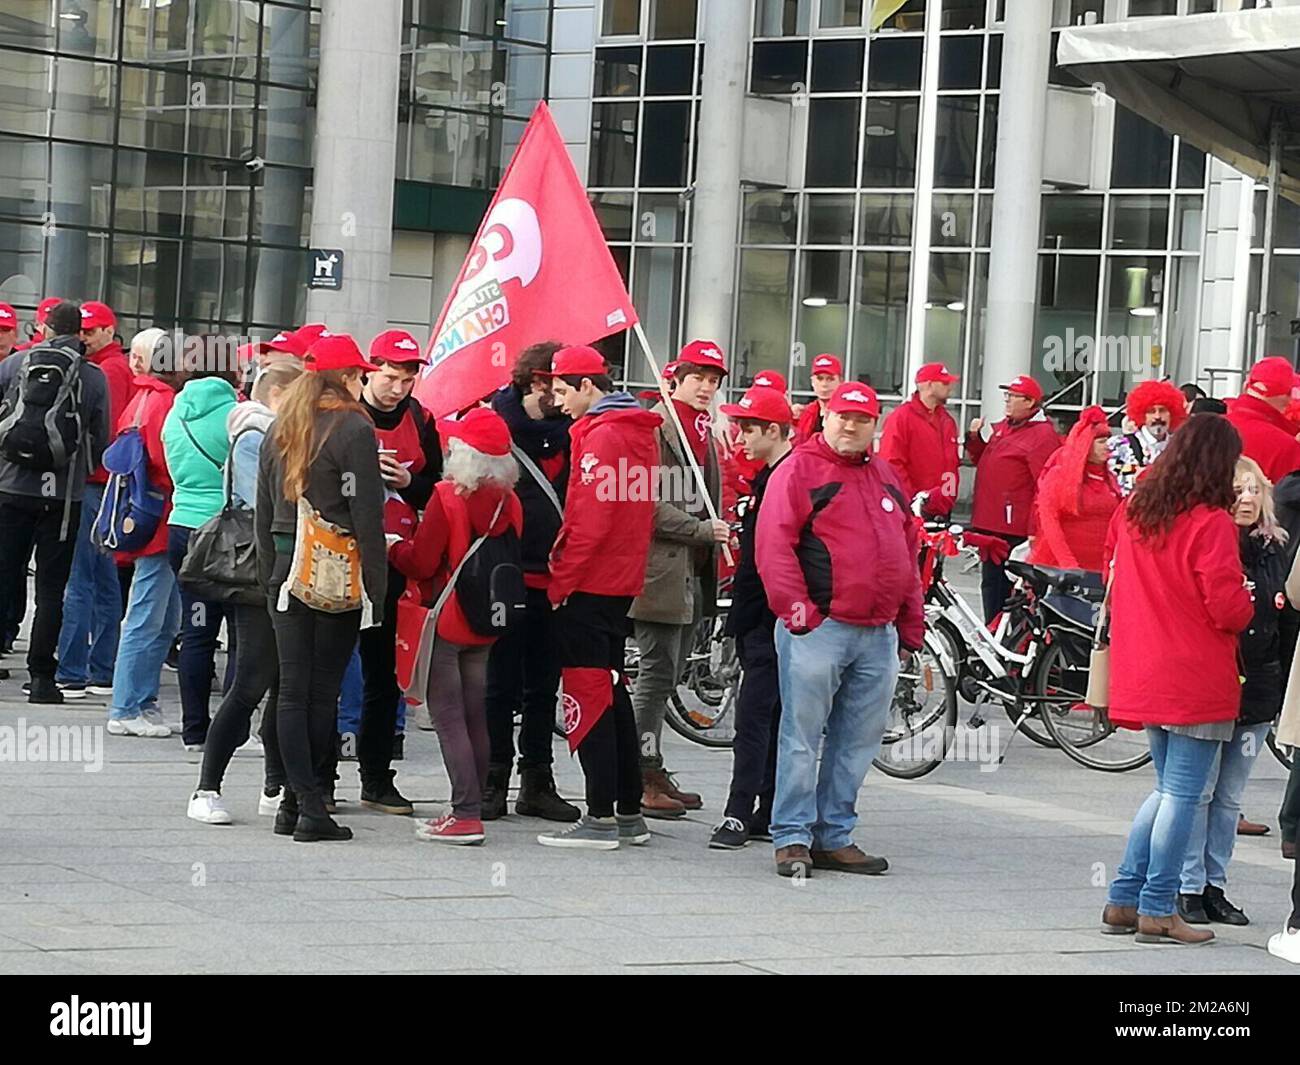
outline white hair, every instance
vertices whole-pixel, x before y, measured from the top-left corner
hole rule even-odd
[[[152,327],[137,332],[131,341],[129,349],[131,353],[145,358],[151,370],[154,369],[152,362],[155,351],[159,342],[167,335],[165,330],[157,327]]]
[[[513,488],[519,477],[519,466],[512,455],[495,456],[480,452],[456,436],[449,439],[448,451],[443,468],[443,479],[454,483],[467,492],[473,492],[486,483],[494,484],[508,490]]]

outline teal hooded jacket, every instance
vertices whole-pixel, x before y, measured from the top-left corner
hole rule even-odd
[[[218,376],[189,381],[179,393],[164,423],[162,437],[167,465],[174,485],[173,507],[169,520],[171,525],[192,529],[197,528],[218,514],[224,502],[223,470],[229,448],[226,426],[228,416],[237,401],[237,393],[230,383]]]

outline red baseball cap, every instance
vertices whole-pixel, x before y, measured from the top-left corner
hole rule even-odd
[[[1032,399],[1036,403],[1041,403],[1044,397],[1042,386],[1030,375],[1022,374],[1009,383],[999,386],[1002,390]]]
[[[680,365],[680,360],[673,360],[664,365],[662,376],[665,382],[673,383],[676,371]]]
[[[609,374],[609,368],[603,356],[593,348],[586,346],[572,346],[558,350],[553,356],[549,376],[568,376],[589,377]],[[537,373],[548,373],[542,370]]]
[[[428,360],[423,357],[420,345],[407,330],[393,329],[381,333],[372,340],[369,349],[369,357],[373,360],[378,360],[398,364],[407,364],[416,363],[427,366]]]
[[[754,377],[752,387],[760,387],[774,389],[783,394],[787,392],[787,383],[785,377],[776,371],[762,370]]]
[[[378,368],[366,360],[353,337],[347,334],[336,334],[323,330],[304,356],[305,369],[315,372],[355,369],[365,371],[372,371]]]
[[[929,363],[924,365],[918,370],[915,380],[917,384],[932,382],[953,383],[959,381],[959,376],[950,372],[944,363]]]
[[[507,424],[499,414],[489,408],[477,407],[467,412],[461,420],[443,419],[439,421],[438,428],[444,439],[458,438],[477,451],[488,455],[501,457],[511,453],[511,435]]]
[[[314,343],[327,330],[323,324],[313,323],[288,331],[283,331],[275,335],[267,344],[267,349],[283,352],[302,359]]]
[[[828,411],[835,413],[856,413],[878,418],[880,413],[880,404],[876,393],[871,387],[861,383],[849,381],[838,386],[828,402]]]
[[[783,391],[773,387],[754,384],[736,404],[721,404],[720,409],[722,413],[733,419],[744,419],[788,425],[793,423],[792,411]]]
[[[725,376],[727,371],[720,344],[709,341],[695,340],[683,347],[676,362],[679,369],[682,364],[703,368],[716,370]]]
[[[6,303],[0,303],[0,330],[7,329],[17,329],[18,321],[17,315],[13,307]]]
[[[81,320],[81,328],[85,330],[104,327],[109,328],[115,328],[117,324],[115,314],[109,306],[99,301],[88,301],[81,304],[80,310]]]
[[[1245,387],[1263,398],[1270,398],[1290,395],[1296,383],[1296,369],[1287,358],[1280,356],[1272,356],[1263,359],[1250,368]]]
[[[823,374],[843,377],[843,368],[841,360],[836,356],[829,354],[820,354],[814,358],[811,369],[812,376]]]
[[[41,300],[37,307],[35,318],[36,323],[40,325],[45,325],[50,311],[64,300],[61,297],[53,296]]]

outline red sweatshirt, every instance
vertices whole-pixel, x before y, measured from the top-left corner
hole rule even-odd
[[[1029,559],[1030,563],[1066,568],[1078,568],[1101,572],[1106,538],[1111,519],[1121,500],[1119,484],[1106,465],[1087,464],[1079,491],[1078,511],[1073,515],[1058,507],[1056,493],[1051,490],[1051,480],[1064,475],[1060,466],[1052,466],[1045,470],[1040,482],[1037,500],[1037,530],[1031,544]]]
[[[126,407],[133,395],[136,387],[128,362],[121,347],[115,340],[88,358],[89,362],[100,367],[106,377],[110,409],[110,425],[117,426]],[[102,465],[88,476],[87,483],[107,484],[107,474]]]
[[[1300,468],[1300,445],[1293,427],[1284,414],[1263,400],[1249,394],[1243,394],[1231,403],[1227,418],[1240,434],[1243,444],[1243,454],[1258,463],[1267,478],[1275,484],[1288,474]]]
[[[986,532],[1021,537],[1028,535],[1038,479],[1048,459],[1061,445],[1061,439],[1042,411],[1029,418],[1015,423],[1005,419],[995,424],[991,439],[986,443],[975,433],[967,434],[967,455],[977,468],[972,509],[972,528]]]
[[[885,419],[878,454],[895,468],[909,501],[920,492],[929,492],[925,508],[926,514],[949,515],[957,498],[959,461],[957,443],[958,435],[956,423],[944,406],[939,405],[932,412],[915,392],[910,400],[892,411]]]
[[[138,414],[143,406],[143,416],[140,423],[141,434],[148,456],[148,477],[151,485],[166,494],[165,508],[158,529],[148,544],[137,552],[116,552],[117,561],[122,565],[141,557],[163,553],[167,550],[168,534],[168,520],[172,506],[173,485],[165,459],[161,436],[163,424],[175,401],[176,392],[161,380],[148,374],[135,376],[132,382],[134,393],[115,425],[115,432],[120,432],[133,425]]]

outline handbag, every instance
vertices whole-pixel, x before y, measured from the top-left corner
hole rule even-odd
[[[278,609],[287,610],[287,595],[291,595],[309,607],[328,613],[340,613],[368,607],[369,601],[364,592],[359,541],[350,531],[325,519],[303,496],[298,499],[295,539],[289,574],[281,588]]]
[[[197,597],[211,601],[260,606],[264,601],[264,593],[258,584],[254,519],[253,509],[234,506],[231,469],[235,444],[243,433],[262,430],[249,428],[242,431],[231,441],[230,458],[223,468],[223,507],[219,514],[192,532],[178,578]]]
[[[1099,610],[1090,656],[1088,682],[1084,702],[1090,707],[1101,710],[1109,709],[1110,656],[1108,611],[1114,572],[1112,561],[1111,571],[1107,583],[1105,596]]]

